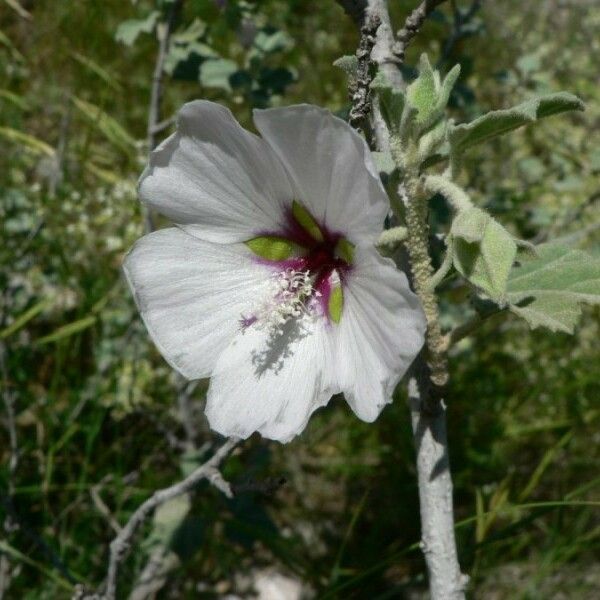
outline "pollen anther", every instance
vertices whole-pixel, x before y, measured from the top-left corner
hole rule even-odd
[[[250,316],[243,315],[240,321],[243,330],[252,325],[260,329],[281,332],[285,324],[291,319],[299,318],[305,315],[315,314],[315,298],[320,297],[320,292],[314,290],[312,280],[309,271],[297,271],[290,268],[273,274],[264,300]]]

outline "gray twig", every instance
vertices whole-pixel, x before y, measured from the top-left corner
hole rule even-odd
[[[431,394],[437,395],[437,391],[431,388],[431,382],[425,360],[418,359],[413,368],[413,375],[409,381],[409,401],[417,460],[418,485],[420,502],[421,526],[421,548],[425,556],[429,573],[429,586],[432,600],[464,600],[464,592],[469,580],[468,576],[461,573],[458,561],[454,531],[453,513],[452,484],[449,462],[446,415],[446,406],[442,399],[435,404],[431,402]],[[430,410],[431,405],[435,406],[435,412]]]
[[[168,53],[171,35],[175,26],[183,4],[183,0],[174,0],[171,5],[166,22],[159,24],[157,28],[159,43],[159,47],[152,78],[151,94],[148,114],[147,133],[147,142],[149,153],[157,146],[157,134],[163,129],[160,118],[162,99],[162,86],[165,61]],[[144,217],[146,232],[151,232],[154,228],[154,224],[151,211],[148,207],[146,207]]]
[[[446,337],[448,349],[455,345],[462,340],[475,332],[489,319],[494,319],[500,315],[504,317],[508,314],[508,310],[500,308],[483,315],[476,315],[451,331]]]
[[[405,59],[405,52],[412,40],[420,30],[425,20],[432,11],[439,5],[447,0],[423,0],[419,6],[413,10],[407,18],[402,29],[397,32],[397,41],[393,48],[393,51],[398,60],[403,63]]]
[[[154,134],[158,134],[172,126],[176,123],[176,116],[174,115],[158,123],[153,127],[152,131]]]
[[[106,520],[115,533],[119,534],[121,531],[121,527],[100,495],[100,491],[103,484],[111,478],[110,476],[99,483],[91,487],[89,491],[92,501],[97,510]]]
[[[162,99],[162,85],[164,69],[164,65],[168,52],[172,33],[183,4],[183,0],[175,0],[171,5],[166,22],[159,24],[157,29],[159,42],[159,47],[152,78],[152,82],[150,102],[148,117],[147,133],[148,147],[151,152],[156,147],[157,141],[156,136],[158,127],[160,123],[160,118]]]
[[[371,15],[366,22],[361,28],[361,36],[359,45],[356,54],[358,62],[356,77],[354,80],[350,77],[349,93],[352,104],[349,116],[349,121],[351,125],[357,129],[362,129],[366,126],[371,106],[371,97],[370,86],[372,79],[372,71],[371,67],[372,63],[371,55],[376,39],[376,33],[381,23],[378,15]]]
[[[387,0],[368,0],[365,16],[367,18],[376,16],[380,21],[380,25],[377,31],[376,42],[371,55],[373,60],[384,73],[388,82],[393,86],[399,88],[403,87],[404,83],[401,73],[399,69],[400,63],[398,59],[394,54],[393,50],[395,39],[389,13]]]
[[[191,403],[192,395],[198,385],[198,380],[189,382],[181,376],[178,376],[178,388],[177,399],[180,419],[185,433],[186,440],[185,444],[187,448],[192,450],[196,449],[196,445],[199,437],[196,425],[196,418]]]
[[[180,482],[171,486],[155,492],[137,508],[110,546],[110,557],[105,591],[102,597],[103,600],[115,600],[116,596],[118,571],[120,565],[126,557],[130,549],[133,537],[140,527],[155,510],[156,508],[174,498],[192,491],[199,482],[205,479],[220,490],[228,497],[232,497],[232,492],[230,486],[223,478],[218,468],[237,444],[239,440],[231,438],[222,445],[210,459],[196,469],[187,477]]]

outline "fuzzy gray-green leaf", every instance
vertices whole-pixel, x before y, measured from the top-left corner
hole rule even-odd
[[[334,61],[333,65],[343,70],[350,79],[355,79],[358,67],[358,58],[354,55],[344,55]]]
[[[397,167],[390,153],[388,152],[379,152],[375,151],[371,153],[371,154],[378,172],[389,176],[395,171]]]
[[[371,83],[371,89],[377,93],[379,98],[382,115],[388,126],[393,133],[399,130],[405,105],[405,96],[403,92],[395,88],[390,84],[382,71],[379,71]]]
[[[507,287],[507,296],[510,310],[526,320],[532,328],[543,326],[555,331],[573,332],[581,313],[581,303],[600,304],[600,259],[579,250],[574,250],[562,245],[545,244],[537,247],[537,258],[525,257],[521,266],[513,268],[510,274]]]
[[[160,14],[158,11],[153,11],[145,19],[133,19],[122,22],[117,28],[115,35],[115,40],[129,46],[133,45],[133,44],[141,33],[151,33],[156,25]]]
[[[417,120],[420,124],[426,122],[432,112],[436,108],[438,97],[439,79],[436,83],[436,74],[433,70],[426,54],[421,55],[419,66],[419,75],[417,79],[407,87],[407,99],[411,106],[415,108],[417,112]]]
[[[498,302],[504,302],[508,277],[515,259],[517,248],[515,240],[505,228],[486,212],[477,208],[471,208],[460,212],[454,220],[451,229],[453,248],[454,266],[467,280]]]
[[[218,88],[228,91],[231,91],[230,77],[238,70],[237,64],[232,60],[220,58],[206,60],[200,67],[199,80],[201,84],[207,87]]]
[[[575,110],[584,110],[583,102],[571,93],[561,92],[529,100],[512,108],[489,112],[471,122],[452,127],[449,133],[449,140],[454,149],[460,152],[489,139],[503,134],[540,119],[563,112]]]

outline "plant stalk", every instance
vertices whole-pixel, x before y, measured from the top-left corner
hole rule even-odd
[[[422,533],[421,546],[428,570],[431,600],[464,600],[468,577],[461,573],[457,552],[454,527],[452,484],[449,462],[446,413],[443,391],[449,380],[447,360],[447,341],[441,330],[437,300],[431,281],[434,273],[429,252],[429,236],[427,196],[416,169],[409,166],[406,171],[402,192],[406,204],[405,211],[408,236],[405,242],[408,250],[415,291],[419,295],[427,321],[426,345],[422,353],[415,363],[409,385],[409,401],[417,462],[418,482]]]

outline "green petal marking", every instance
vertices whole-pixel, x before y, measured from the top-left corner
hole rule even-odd
[[[342,314],[343,304],[343,293],[341,284],[333,287],[330,293],[328,304],[328,309],[329,315],[332,321],[337,324],[340,322]]]
[[[354,258],[354,252],[355,248],[353,244],[344,238],[340,238],[336,245],[335,250],[335,255],[343,259],[349,265],[353,264]]]
[[[317,222],[307,209],[303,207],[299,202],[293,200],[292,209],[293,215],[298,224],[316,241],[321,242],[324,240],[322,232]]]
[[[256,255],[270,261],[278,261],[285,260],[293,256],[297,256],[301,248],[293,242],[284,238],[273,236],[260,236],[244,242]]]

